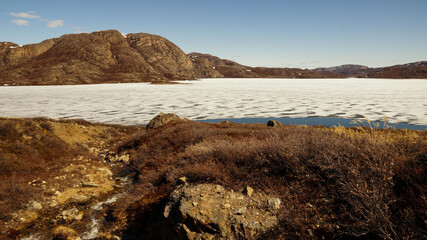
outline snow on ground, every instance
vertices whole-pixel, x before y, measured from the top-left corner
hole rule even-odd
[[[8,86],[0,87],[0,117],[30,117],[41,116],[53,118],[81,118],[92,121],[125,124],[145,124],[159,112],[174,112],[180,116],[195,120],[201,119],[275,117],[324,117],[361,118],[365,116],[372,120],[383,120],[385,114],[391,123],[405,122],[427,126],[427,80],[350,79],[207,79],[198,81],[182,81],[187,84],[169,85],[153,85],[144,83],[61,86],[24,86],[14,87]]]

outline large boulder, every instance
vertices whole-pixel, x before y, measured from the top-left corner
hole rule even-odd
[[[250,194],[244,193],[224,189],[221,185],[204,184],[194,185],[186,184],[182,184],[172,192],[163,212],[162,229],[163,239],[254,239],[265,233],[275,227],[278,223],[277,214],[280,207],[281,200],[256,191]]]
[[[182,120],[179,116],[173,113],[165,113],[161,112],[156,116],[146,125],[146,129],[153,129],[164,125],[170,122],[174,121],[178,121]]]

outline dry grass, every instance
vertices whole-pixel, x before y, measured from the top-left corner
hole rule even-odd
[[[163,200],[152,195],[162,188],[160,196],[165,196],[164,189],[172,189],[179,177],[186,176],[190,182],[207,182],[218,183],[235,190],[240,190],[248,184],[258,191],[273,192],[281,197],[284,203],[280,226],[264,238],[307,239],[313,238],[308,233],[313,233],[315,238],[340,239],[422,239],[427,235],[426,226],[426,184],[427,135],[426,131],[382,130],[357,128],[351,129],[341,127],[335,128],[292,126],[269,128],[263,125],[207,124],[192,122],[183,122],[168,125],[148,132],[143,131],[135,134],[120,144],[118,150],[130,152],[133,171],[137,173],[135,179],[137,186],[131,196],[117,203],[112,215],[116,217],[115,221],[124,221],[131,225],[146,212],[150,212],[154,208],[152,203],[147,207],[147,199],[157,199],[158,204]],[[125,215],[127,220],[117,220]]]

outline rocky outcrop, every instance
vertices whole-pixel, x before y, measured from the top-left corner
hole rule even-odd
[[[0,43],[0,71],[19,64],[35,57],[36,57],[45,52],[52,47],[55,43],[56,39],[49,39],[37,44],[31,44],[23,46],[10,42],[6,42]]]
[[[176,45],[164,38],[159,36],[142,33],[136,34],[128,34],[127,37],[130,47],[136,50],[153,69],[167,79],[195,79],[196,75],[194,71],[192,63],[185,53],[179,49]]]
[[[191,62],[184,52],[165,38],[159,36],[143,33],[123,35],[115,30],[109,30],[90,33],[74,34],[68,34],[56,39],[50,39],[38,44],[19,46],[13,43],[0,43],[0,83],[18,85],[104,83],[113,82],[159,82],[186,79],[190,80],[196,77]]]
[[[221,185],[206,184],[192,185],[186,183],[179,186],[171,193],[163,212],[162,231],[163,234],[162,239],[255,239],[264,233],[275,227],[278,223],[278,219],[276,216],[281,207],[281,200],[255,191],[251,188],[246,188],[245,194],[224,189]]]
[[[163,113],[161,112],[151,120],[150,121],[146,126],[146,129],[152,129],[157,128],[166,124],[173,121],[181,121],[182,119],[177,115],[173,113]]]

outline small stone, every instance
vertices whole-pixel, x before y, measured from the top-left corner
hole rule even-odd
[[[84,182],[83,184],[82,182],[82,187],[94,187],[95,188],[99,186],[97,183],[93,182]]]
[[[41,210],[42,208],[42,204],[38,202],[33,200],[32,202],[31,200],[27,207],[28,210]]]
[[[67,202],[70,203],[75,203],[80,204],[87,203],[89,201],[89,197],[82,195],[74,195],[70,196],[70,197]]]
[[[222,208],[224,209],[228,209],[232,206],[231,205],[227,203],[225,204],[224,204]]]
[[[268,204],[271,208],[276,209],[276,210],[280,208],[281,200],[278,198],[271,198],[269,199],[268,200]]]
[[[180,178],[179,177],[178,182],[179,184],[183,184],[187,183],[187,178],[185,176]]]
[[[246,212],[247,208],[245,207],[240,207],[236,209],[235,208],[234,214],[238,215],[242,215]]]
[[[64,220],[69,221],[78,221],[82,219],[83,217],[83,213],[81,212],[76,208],[70,208],[72,209],[65,210],[61,212],[61,215]]]
[[[192,204],[193,206],[197,206],[199,204],[196,202],[192,202]]]
[[[55,207],[59,205],[57,201],[53,200],[50,204],[49,207]]]
[[[98,171],[101,171],[105,173],[104,176],[105,177],[112,177],[113,175],[113,173],[108,169],[104,167],[100,167],[102,168],[98,168]]]
[[[254,190],[252,187],[248,186],[244,189],[243,193],[247,195],[249,198],[251,196]]]

